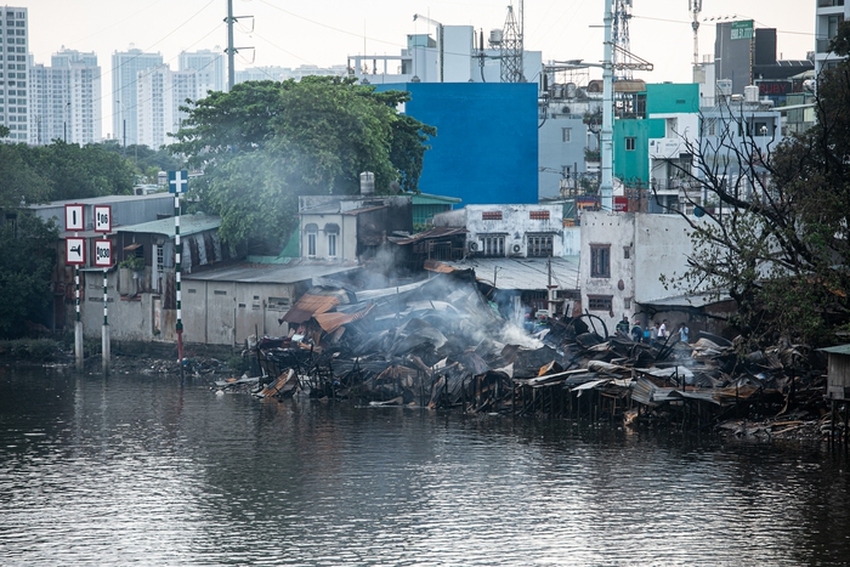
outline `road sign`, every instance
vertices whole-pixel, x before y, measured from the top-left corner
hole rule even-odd
[[[112,266],[112,242],[107,239],[103,240],[94,240],[95,248],[95,254],[94,263],[96,267],[100,267],[107,268]]]
[[[82,231],[85,229],[84,214],[84,206],[81,204],[65,204],[65,231]]]
[[[187,170],[168,171],[168,188],[170,193],[175,193],[180,194],[188,191],[188,182],[189,178]]]
[[[81,265],[85,264],[85,239],[81,237],[66,237],[66,264],[71,265]]]
[[[753,20],[748,20],[744,21],[735,21],[731,23],[731,40],[739,40],[752,39],[754,34],[753,29],[754,24]]]
[[[94,231],[105,233],[111,232],[112,226],[111,205],[94,205]]]

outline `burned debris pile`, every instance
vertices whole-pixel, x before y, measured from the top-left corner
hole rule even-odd
[[[695,430],[737,421],[777,419],[777,431],[822,416],[825,379],[820,371],[799,372],[808,365],[808,354],[790,345],[741,356],[731,341],[704,333],[693,343],[673,341],[655,344],[636,342],[621,332],[606,338],[607,330],[590,316],[541,320],[530,332],[507,319],[486,296],[471,270],[436,274],[426,281],[382,290],[353,293],[336,288],[316,287],[305,294],[281,320],[290,327],[282,337],[263,337],[249,348],[263,372],[256,395],[269,398],[289,397],[297,392],[317,397],[349,399],[370,405],[415,405],[432,408],[459,408],[467,412],[495,412],[520,416],[546,416],[617,420],[633,426],[671,424]]]

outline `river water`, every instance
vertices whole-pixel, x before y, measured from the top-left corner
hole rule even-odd
[[[846,565],[850,560],[850,477],[847,458],[818,443],[747,442],[689,438],[673,433],[631,433],[612,425],[469,416],[407,408],[378,408],[304,400],[265,403],[243,394],[214,395],[205,382],[186,382],[167,376],[123,375],[107,378],[55,370],[0,369],[0,565],[126,565],[493,566],[757,566]]]

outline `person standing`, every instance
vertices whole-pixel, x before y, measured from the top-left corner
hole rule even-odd
[[[688,343],[689,339],[689,329],[685,322],[681,322],[679,326],[678,332],[681,342]]]
[[[666,319],[663,319],[661,324],[658,330],[658,340],[661,341],[666,342],[669,336],[669,331],[667,326],[668,322]]]
[[[634,323],[631,329],[631,337],[634,342],[641,342],[643,338],[644,334],[643,329],[639,322],[639,318],[635,318]]]
[[[628,336],[629,332],[629,323],[626,315],[623,315],[623,318],[617,323],[616,327],[616,331],[621,333],[624,335]]]

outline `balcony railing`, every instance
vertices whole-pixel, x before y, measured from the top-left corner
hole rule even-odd
[[[818,0],[818,7],[824,7],[843,6],[845,2],[842,0]]]

